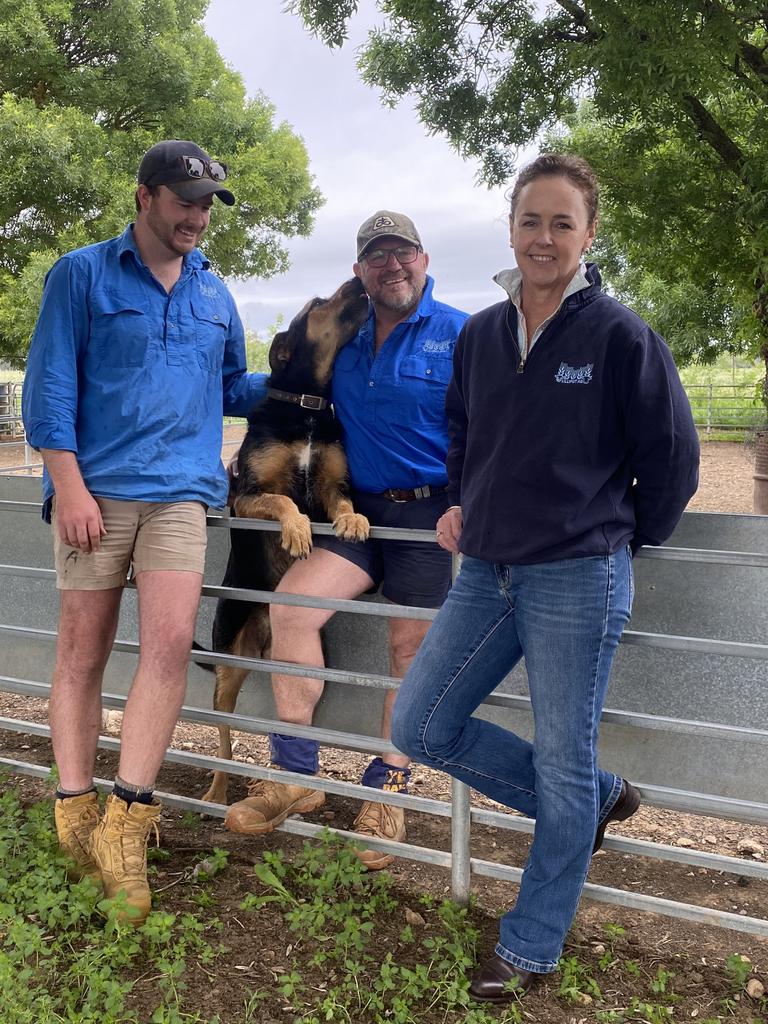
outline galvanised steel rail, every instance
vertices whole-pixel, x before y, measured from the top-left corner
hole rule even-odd
[[[199,663],[226,665],[253,670],[320,679],[376,689],[397,689],[401,683],[400,678],[370,674],[359,674],[348,670],[303,666],[291,663],[220,654],[192,651],[188,660]],[[768,744],[768,730],[655,715],[604,708],[601,718],[603,723],[717,738]],[[30,639],[53,643],[58,638],[55,631],[0,624],[0,635],[22,636]],[[503,694],[492,694],[483,702],[483,706],[498,706],[515,710],[530,711],[530,698],[523,695]],[[138,655],[139,645],[136,641],[114,641],[113,651]],[[228,719],[226,723],[242,731],[248,731],[247,723],[256,719],[235,715],[236,725]],[[391,605],[379,607],[408,610],[403,606]],[[209,716],[217,713],[201,709],[201,714]],[[313,599],[317,607],[327,607],[316,602],[324,599]],[[8,566],[0,566],[0,577]],[[0,676],[0,681],[7,677]]]
[[[384,840],[366,840],[366,845],[405,857],[451,868],[453,898],[467,901],[471,874],[519,882],[522,869],[471,858],[469,848],[471,822],[517,831],[533,832],[533,820],[470,806],[468,787],[452,779],[452,803],[377,791],[354,784],[317,777],[317,788],[341,795],[391,804],[451,818],[451,853]],[[768,921],[615,889],[587,884],[584,894],[596,900],[768,936]],[[645,802],[674,809],[768,824],[768,805],[724,798],[639,783]],[[604,848],[768,880],[767,864],[643,841],[606,836]],[[402,618],[432,619],[435,611],[374,603],[325,599],[205,586],[205,596],[328,608],[338,611]],[[232,664],[266,672],[279,672],[383,689],[397,688],[399,680],[391,677],[193,651],[190,660],[213,664]],[[768,741],[768,731],[606,709],[602,720],[637,727],[734,739],[765,745]],[[768,660],[768,645],[752,644],[626,631],[622,640],[628,644]],[[168,750],[167,761],[249,777],[301,782],[301,777],[270,768],[218,759],[185,751]],[[691,561],[768,567],[768,554],[669,548],[640,550],[641,556]],[[225,724],[254,734],[286,729],[286,723],[184,706],[180,720],[209,725]],[[343,748],[375,752],[395,750],[379,738],[314,727],[289,726],[289,732]],[[0,689],[46,698],[51,690],[47,684],[0,675]],[[279,524],[208,515],[209,527],[279,530]],[[227,808],[172,794],[158,794],[170,805],[223,816]],[[54,571],[23,566],[0,565],[0,574],[54,581]],[[371,535],[384,538],[435,541],[433,532],[374,528]],[[0,728],[49,737],[49,727],[12,718],[0,718]],[[57,639],[54,631],[0,625],[0,634],[23,636],[50,643]],[[485,704],[529,711],[530,701],[524,696],[493,694]],[[20,773],[45,777],[49,768],[0,757],[0,762]],[[313,836],[322,828],[304,821],[289,820],[280,828],[295,834]],[[0,511],[39,512],[38,503],[0,501]],[[125,697],[105,692],[102,700],[105,707],[124,708]],[[118,641],[112,649],[137,654],[137,643]],[[119,751],[119,740],[101,736],[99,747]],[[315,534],[332,534],[330,524],[312,524]],[[341,836],[359,842],[357,834],[333,828]]]

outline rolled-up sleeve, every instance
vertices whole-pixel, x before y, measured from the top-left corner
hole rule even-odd
[[[248,373],[246,365],[244,329],[233,299],[228,295],[230,306],[230,325],[225,347],[222,372],[223,380],[223,411],[225,415],[246,416],[254,406],[266,396],[266,385],[267,375],[262,373]]]
[[[64,257],[55,264],[46,278],[40,310],[29,351],[22,395],[22,415],[28,443],[36,449],[78,451],[76,428],[78,400],[78,362],[88,340],[89,322],[85,284],[81,270],[73,259]]]

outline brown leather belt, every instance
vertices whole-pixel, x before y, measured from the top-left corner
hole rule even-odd
[[[381,493],[380,496],[397,503],[402,503],[427,498],[444,493],[448,489],[445,487],[437,487],[425,485],[414,489],[389,489]]]

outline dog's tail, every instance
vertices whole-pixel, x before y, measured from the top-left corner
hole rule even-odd
[[[210,664],[195,661],[195,664],[202,669],[211,673],[215,672],[215,666]],[[191,650],[207,653],[213,653],[207,648],[199,644],[195,641],[193,641]]]

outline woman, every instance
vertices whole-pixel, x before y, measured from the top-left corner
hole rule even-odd
[[[425,764],[441,769],[537,821],[515,908],[502,917],[496,953],[472,975],[472,996],[497,1003],[511,998],[509,982],[524,992],[539,975],[555,970],[595,850],[600,847],[607,822],[627,819],[639,807],[640,795],[628,782],[596,765],[598,726],[615,649],[631,611],[633,554],[642,544],[660,544],[670,535],[697,486],[698,442],[687,400],[667,346],[640,318],[602,291],[597,267],[582,262],[596,235],[598,188],[593,171],[581,158],[548,153],[522,170],[511,194],[510,232],[518,268],[495,277],[510,298],[471,317],[458,339],[446,405],[452,438],[447,460],[451,506],[436,524],[440,546],[464,556],[459,576],[402,685],[394,711],[391,736],[398,748]],[[524,656],[536,731],[533,745],[500,727],[470,715]]]

